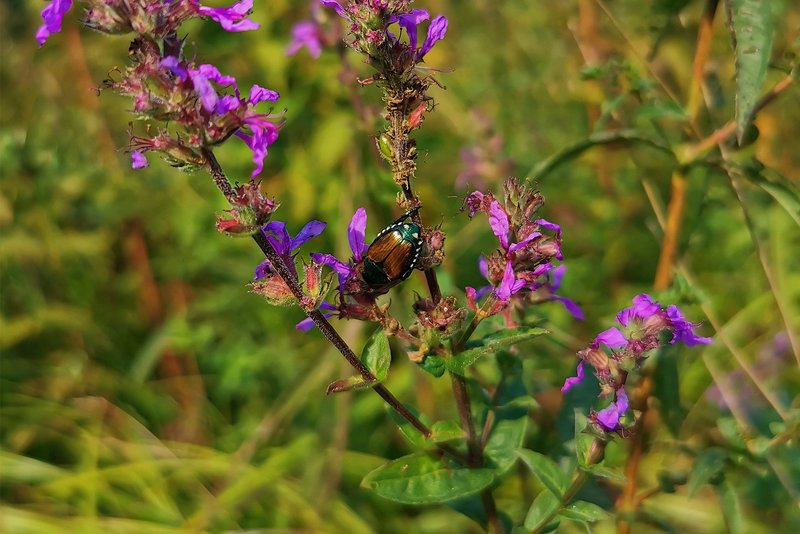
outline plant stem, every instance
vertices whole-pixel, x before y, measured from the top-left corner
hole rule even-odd
[[[561,505],[549,514],[544,520],[540,522],[541,527],[533,532],[535,533],[542,532],[561,510],[564,506],[570,502],[584,484],[590,474],[587,471],[578,469],[574,476],[569,486],[560,499]],[[587,459],[587,465],[594,465],[603,459],[606,443],[598,438],[593,443]]]
[[[345,358],[352,367],[368,382],[376,382],[376,378],[352,350],[322,314],[319,310],[305,311],[323,334]],[[252,236],[254,240],[267,258],[298,300],[303,297],[303,291],[297,279],[263,234],[259,232]],[[432,431],[412,413],[382,384],[377,384],[371,388],[402,417],[427,438],[432,435]],[[208,168],[219,190],[230,200],[236,194],[212,151],[208,149],[203,149],[203,154],[206,160]],[[463,456],[448,446],[438,445],[441,450],[457,457]]]

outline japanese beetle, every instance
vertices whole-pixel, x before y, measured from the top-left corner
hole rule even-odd
[[[419,226],[412,222],[405,222],[419,207],[407,212],[393,223],[378,234],[368,248],[365,254],[359,270],[362,279],[373,294],[382,294],[398,283],[408,278],[416,265],[419,258],[422,245],[421,231]]]

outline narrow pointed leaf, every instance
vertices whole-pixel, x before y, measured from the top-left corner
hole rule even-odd
[[[562,506],[559,498],[554,495],[551,491],[542,491],[537,496],[529,509],[524,522],[524,526],[529,530],[533,530],[540,531],[549,525],[553,520],[551,518]],[[553,530],[553,526],[550,526],[547,531]]]
[[[568,486],[570,480],[568,474],[564,473],[559,465],[551,459],[537,452],[525,449],[520,449],[516,452],[538,480],[551,492],[556,496],[560,498]]]
[[[561,516],[581,523],[587,524],[610,517],[611,514],[596,504],[584,501],[574,501],[567,505],[560,513]]]
[[[726,0],[727,22],[731,34],[736,60],[736,116],[738,140],[741,145],[745,130],[753,115],[756,102],[764,82],[772,48],[773,30],[770,5],[773,0]]]
[[[482,357],[495,353],[500,350],[544,334],[549,332],[544,329],[532,327],[521,327],[517,328],[493,333],[480,340],[468,344],[464,351],[451,358],[445,359],[445,365],[448,370],[459,375],[463,375],[466,368],[473,364]]]

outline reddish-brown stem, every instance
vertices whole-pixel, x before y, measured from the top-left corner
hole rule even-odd
[[[306,312],[323,334],[345,358],[352,367],[368,382],[375,382],[376,378],[352,350],[322,314],[318,309]],[[267,258],[298,300],[304,296],[303,291],[295,275],[284,262],[263,234],[259,232],[252,236],[254,240]],[[404,419],[426,437],[432,436],[432,431],[412,413],[382,384],[378,384],[371,388]],[[227,199],[232,199],[235,192],[223,171],[212,151],[204,148],[203,152],[207,165],[216,185]],[[448,446],[439,445],[440,449],[458,458],[464,457]]]

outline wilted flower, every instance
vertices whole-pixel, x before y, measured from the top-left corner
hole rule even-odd
[[[223,233],[233,236],[249,236],[258,232],[267,221],[280,204],[262,194],[258,182],[251,181],[235,188],[235,194],[230,200],[232,209],[226,211],[231,218],[219,217],[217,223],[217,229]]]

